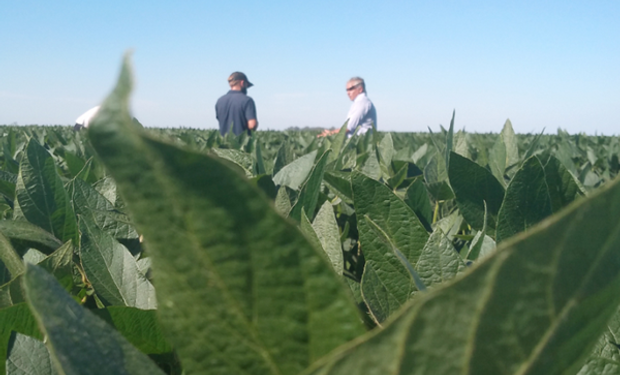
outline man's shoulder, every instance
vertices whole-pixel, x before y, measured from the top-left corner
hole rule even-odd
[[[240,102],[253,101],[253,99],[245,94],[239,91],[231,90],[224,95],[219,98],[218,101],[225,100],[238,101]]]

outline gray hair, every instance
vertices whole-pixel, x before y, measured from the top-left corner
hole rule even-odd
[[[354,83],[355,86],[361,84],[364,93],[365,92],[366,92],[365,84],[364,80],[360,77],[353,77],[347,82],[350,83]]]

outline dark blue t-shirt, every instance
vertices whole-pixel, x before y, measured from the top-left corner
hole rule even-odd
[[[248,120],[256,119],[256,111],[255,104],[252,98],[248,96],[241,91],[234,90],[230,90],[227,94],[219,98],[216,104],[216,117],[219,122],[220,133],[224,135],[232,130],[235,135],[239,135],[244,131],[250,132],[247,127]]]

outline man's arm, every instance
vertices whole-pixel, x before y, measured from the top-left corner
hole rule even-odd
[[[256,112],[256,107],[254,102],[252,98],[249,98],[249,99],[245,108],[245,116],[248,120],[247,125],[248,130],[253,131],[257,129],[258,125],[257,117]]]

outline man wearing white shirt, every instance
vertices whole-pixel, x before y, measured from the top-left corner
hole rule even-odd
[[[359,126],[356,134],[360,135],[377,128],[377,122],[376,109],[366,95],[365,84],[364,80],[359,77],[354,77],[349,80],[346,85],[347,94],[353,103],[347,116],[347,130],[346,128],[347,137],[351,137]],[[325,136],[337,133],[339,129],[333,130],[325,130],[318,136]]]

